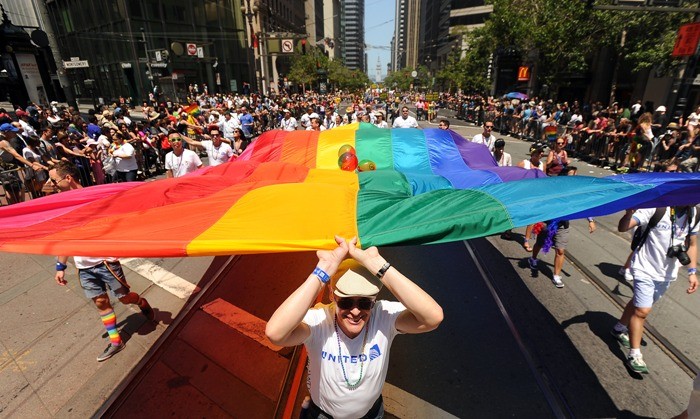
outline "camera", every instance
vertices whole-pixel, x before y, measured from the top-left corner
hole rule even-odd
[[[682,265],[687,265],[690,263],[690,259],[688,255],[684,246],[679,244],[680,245],[674,245],[669,247],[667,251],[667,258],[677,258]]]

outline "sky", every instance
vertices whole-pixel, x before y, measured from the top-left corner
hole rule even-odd
[[[396,0],[365,0],[365,43],[367,46],[366,50],[368,58],[367,65],[370,79],[374,82],[376,75],[377,56],[381,59],[382,75],[385,76],[387,64],[390,60],[390,45],[393,34],[394,28],[395,6]],[[373,48],[375,47],[383,47],[383,49]]]

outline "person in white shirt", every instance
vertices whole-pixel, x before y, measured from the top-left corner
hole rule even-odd
[[[202,163],[197,153],[184,148],[182,144],[183,139],[179,133],[174,132],[169,135],[169,139],[172,149],[165,157],[166,178],[180,177],[192,172],[193,172],[202,167]]]
[[[318,114],[314,112],[312,107],[308,107],[307,112],[300,117],[300,124],[303,129],[307,129],[310,125],[311,121],[310,123],[311,118],[319,118]]]
[[[232,147],[226,142],[231,141],[222,137],[218,128],[211,128],[209,134],[211,140],[205,140],[199,141],[192,139],[185,135],[181,135],[181,138],[186,142],[194,147],[201,147],[205,149],[208,157],[209,166],[216,166],[228,162],[229,160],[234,154]]]
[[[389,128],[388,123],[384,120],[384,116],[383,113],[378,111],[378,112],[373,113],[376,119],[374,123],[375,126],[379,128]]]
[[[700,121],[700,106],[698,106],[696,110],[689,115],[686,122],[685,126],[692,125],[693,127],[697,127]]]
[[[433,298],[384,259],[375,246],[364,250],[357,247],[357,237],[350,240],[336,236],[337,248],[317,251],[318,261],[316,267],[299,288],[291,294],[273,314],[266,326],[266,335],[273,344],[283,346],[305,345],[309,359],[309,386],[311,401],[307,417],[329,417],[344,418],[379,417],[383,409],[382,390],[388,370],[391,345],[396,335],[423,333],[436,329],[443,320],[443,309]],[[310,309],[327,283],[331,286],[331,304],[318,304]],[[399,301],[376,300],[383,284]],[[352,259],[344,260],[348,254]]]
[[[664,295],[671,283],[676,280],[681,265],[686,265],[689,285],[685,292],[692,295],[697,289],[697,256],[698,212],[696,207],[661,207],[663,208],[628,209],[618,223],[618,232],[626,232],[636,227],[646,230],[648,235],[644,241],[638,244],[632,257],[631,270],[633,277],[633,296],[628,302],[620,319],[611,331],[620,344],[628,349],[627,366],[636,373],[648,374],[649,371],[640,351],[645,320],[651,312],[653,304]],[[654,226],[652,220],[656,222]]]
[[[293,117],[291,115],[291,111],[288,109],[284,109],[283,114],[284,112],[284,118],[281,120],[280,125],[283,131],[295,131],[297,128],[297,120]]]
[[[38,136],[36,131],[28,122],[29,118],[29,114],[25,111],[20,109],[16,109],[15,113],[19,120],[18,121],[22,129],[22,135],[27,138],[34,136]]]
[[[233,114],[229,111],[225,111],[223,121],[220,122],[219,125],[223,137],[229,140],[233,140],[233,134],[235,129],[242,127],[239,120],[235,113]]]
[[[335,127],[336,125],[336,116],[337,114],[330,112],[327,112],[323,121],[323,126],[327,129],[331,129]],[[330,107],[329,110],[331,109]]]
[[[512,159],[510,154],[504,151],[505,145],[505,140],[501,139],[497,139],[494,144],[494,149],[492,153],[499,167],[508,166],[512,166]]]
[[[488,147],[489,151],[493,152],[494,146],[496,139],[491,133],[494,127],[494,123],[489,121],[484,123],[483,128],[483,132],[474,136],[472,140],[473,143],[482,144],[486,145]]]
[[[415,118],[409,115],[409,111],[408,107],[404,106],[401,111],[401,117],[395,118],[393,124],[393,128],[419,128],[418,124]]]
[[[126,182],[135,181],[137,176],[138,166],[135,156],[135,148],[129,143],[128,143],[121,132],[117,132],[113,137],[113,143],[109,153],[113,156],[115,162],[116,172],[118,182]]]

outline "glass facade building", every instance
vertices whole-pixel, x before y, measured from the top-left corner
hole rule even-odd
[[[250,58],[240,0],[48,0],[47,4],[63,60],[88,60],[88,67],[66,70],[78,97],[91,97],[93,85],[95,95],[110,100],[121,96],[144,100],[155,85],[171,96],[178,92],[182,94],[190,84],[207,85],[209,92],[240,90],[244,82],[251,83]]]

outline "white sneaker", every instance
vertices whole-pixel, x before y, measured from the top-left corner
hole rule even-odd
[[[564,283],[562,281],[560,276],[558,275],[554,275],[552,279],[552,281],[557,288],[562,288],[564,287]]]

